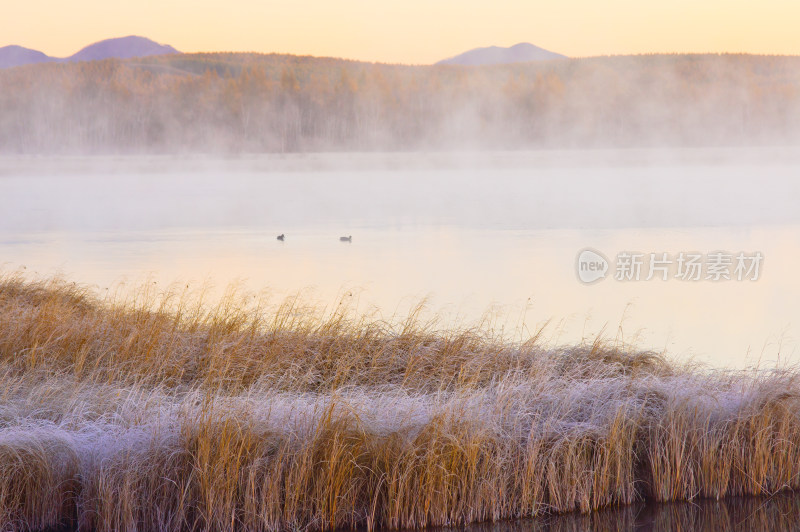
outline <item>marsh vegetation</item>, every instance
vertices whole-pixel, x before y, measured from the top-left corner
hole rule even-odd
[[[414,313],[397,321],[357,315],[343,305],[324,311],[293,297],[274,307],[250,294],[232,292],[216,305],[208,305],[189,288],[157,290],[151,284],[129,295],[100,298],[87,288],[58,279],[34,281],[8,273],[0,281],[0,515],[4,530],[35,530],[58,525],[79,526],[83,530],[314,530],[440,526],[592,510],[640,502],[771,494],[798,487],[800,475],[800,372],[791,367],[745,371],[721,371],[671,360],[659,353],[636,351],[610,339],[563,347],[545,344],[536,333],[514,342],[488,327],[442,329]]]

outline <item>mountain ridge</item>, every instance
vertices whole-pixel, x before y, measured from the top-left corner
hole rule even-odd
[[[89,61],[113,58],[123,59],[156,55],[179,54],[180,52],[170,45],[164,45],[144,37],[132,35],[123,37],[112,38],[99,41],[86,46],[71,56],[61,58],[49,56],[40,51],[16,45],[0,47],[0,68],[8,68],[30,64],[49,62],[66,62]]]

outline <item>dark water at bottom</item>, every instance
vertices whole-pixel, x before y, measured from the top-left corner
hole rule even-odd
[[[760,532],[800,531],[800,493],[783,492],[770,497],[732,497],[719,500],[697,500],[689,502],[654,503],[639,503],[585,514],[575,513],[492,523],[483,523],[460,527],[434,529],[438,532],[447,532],[456,530],[468,532],[593,532],[634,531],[638,532],[665,531],[675,532],[690,531],[717,532],[722,531]]]
[[[769,532],[800,531],[800,492],[782,492],[770,497],[731,497],[719,500],[701,499],[689,502],[649,503],[642,502],[583,514],[578,512],[534,518],[452,527],[428,528],[426,532],[601,532],[624,531],[647,532],[653,531],[686,532],[698,531],[703,532],[731,531],[738,532]],[[66,527],[48,529],[40,532],[75,532],[76,528]]]

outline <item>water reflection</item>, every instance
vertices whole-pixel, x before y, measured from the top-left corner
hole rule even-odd
[[[467,532],[607,532],[626,530],[641,532],[657,531],[688,532],[703,531],[707,532],[730,531],[755,532],[800,531],[800,495],[792,493],[781,493],[770,497],[732,497],[719,500],[702,500],[656,504],[646,504],[642,503],[585,514],[578,513],[515,521],[477,524],[457,529]],[[456,529],[452,528],[434,529],[442,532]]]
[[[458,527],[425,528],[429,532],[613,532],[622,531],[645,532],[720,532],[794,532],[800,530],[800,495],[790,492],[783,492],[769,497],[731,497],[719,500],[698,500],[690,502],[652,503],[639,503],[617,508],[611,508],[585,514],[575,513],[493,523],[481,523]],[[39,532],[74,532],[74,528],[66,527],[52,528]]]

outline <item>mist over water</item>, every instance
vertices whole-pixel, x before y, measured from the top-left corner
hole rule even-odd
[[[241,281],[248,290],[267,290],[277,299],[302,291],[311,299],[329,307],[344,297],[359,311],[401,316],[426,297],[428,313],[442,316],[443,325],[473,323],[494,308],[494,324],[519,339],[547,322],[546,338],[553,343],[579,342],[600,333],[680,357],[694,357],[720,367],[799,361],[797,315],[800,220],[795,203],[800,194],[800,157],[790,149],[754,148],[745,150],[716,149],[454,153],[446,154],[347,154],[243,157],[5,158],[0,163],[0,255],[5,272],[23,268],[31,275],[63,274],[69,279],[94,285],[101,292],[122,282],[211,283],[216,296],[231,282]],[[601,282],[587,286],[576,278],[575,261],[579,250],[589,247],[612,259],[620,252],[664,253],[728,251],[764,254],[763,269],[757,281],[617,281],[613,271]],[[353,235],[352,243],[338,241],[342,235]]]

